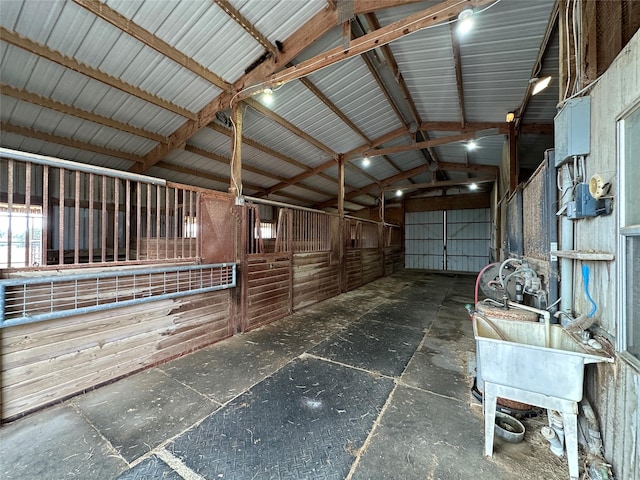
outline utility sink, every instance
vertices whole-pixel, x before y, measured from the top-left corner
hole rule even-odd
[[[581,401],[583,394],[584,364],[602,362],[613,362],[613,358],[603,352],[584,345],[559,325],[547,326],[543,323],[494,318],[490,319],[476,314],[473,319],[474,334],[476,339],[478,372],[483,381],[576,402]]]

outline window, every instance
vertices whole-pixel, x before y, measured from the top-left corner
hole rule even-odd
[[[619,314],[620,321],[619,342],[619,349],[629,356],[634,364],[640,367],[640,190],[638,186],[640,182],[640,104],[634,107],[618,124],[619,183],[620,201],[619,213],[620,217],[619,260],[620,303]]]
[[[0,267],[14,267],[37,266],[42,264],[42,206],[31,206],[12,204],[10,209],[8,203],[0,203]]]

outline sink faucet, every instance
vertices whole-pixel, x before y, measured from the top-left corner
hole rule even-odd
[[[544,320],[545,326],[545,345],[548,349],[550,346],[550,321],[551,313],[545,310],[541,310],[536,308],[510,301],[508,305],[513,308],[517,308],[537,313],[538,315],[542,315]]]

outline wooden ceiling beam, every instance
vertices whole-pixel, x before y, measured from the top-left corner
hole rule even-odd
[[[141,173],[148,169],[163,158],[176,146],[185,144],[187,140],[201,129],[213,121],[217,112],[229,108],[236,93],[257,84],[260,85],[266,77],[283,68],[309,46],[338,24],[336,11],[327,6],[319,12],[310,20],[283,41],[283,48],[279,55],[268,59],[253,70],[234,82],[232,92],[224,92],[206,106],[198,113],[197,118],[191,118],[175,131],[169,138],[169,143],[159,145],[146,155],[144,165],[134,170]],[[407,4],[414,3],[418,0],[355,0],[355,14],[361,14],[380,9]]]
[[[476,132],[484,130],[493,130],[497,129],[497,133],[506,135],[509,134],[509,124],[505,122],[469,122],[462,126],[457,122],[451,122],[445,121],[443,122],[423,122],[420,126],[421,129],[432,131],[441,131],[465,133],[470,132]],[[520,128],[520,134],[554,134],[554,124],[523,124]]]
[[[0,37],[3,41],[27,51],[33,54],[72,70],[143,100],[194,121],[198,116],[186,109],[164,100],[152,94],[92,67],[86,65],[57,51],[53,50],[48,47],[21,36],[15,32],[9,30],[4,27],[0,26]]]
[[[383,191],[400,190],[400,191],[415,190],[424,190],[438,188],[449,187],[461,185],[467,185],[475,183],[487,183],[496,181],[496,176],[484,176],[482,177],[478,177],[461,180],[448,180],[414,184],[409,186],[389,186],[384,188]]]
[[[406,145],[402,145],[380,149],[374,149],[364,152],[369,155],[379,155],[403,152],[420,149],[453,143],[477,138],[476,132],[469,132],[456,135],[449,136]]]
[[[29,92],[1,83],[0,88],[2,95],[5,95],[65,114],[69,115],[98,124],[107,126],[130,134],[149,139],[161,143],[167,143],[168,139],[161,135],[100,115],[87,111]]]
[[[270,42],[258,29],[227,0],[213,0],[220,8],[250,35],[274,57],[277,57],[279,53],[277,47]]]
[[[188,144],[183,148],[189,152],[194,153],[203,157],[208,158],[223,164],[230,165],[230,159],[221,155]],[[254,173],[279,182],[286,182],[287,178],[280,176],[259,168],[247,164],[243,161],[242,169],[248,172]],[[325,196],[329,197],[333,195],[333,193],[301,183],[297,183],[296,186],[303,189]],[[268,188],[264,187],[266,192]]]
[[[464,9],[478,7],[493,2],[494,0],[446,0],[433,6],[390,24],[378,30],[369,33],[350,42],[347,49],[341,46],[322,53],[264,79],[264,83],[272,85],[280,85],[287,82],[310,74],[328,66],[364,53],[410,34],[454,18]],[[251,93],[242,92],[237,94],[235,100],[238,101]]]
[[[226,81],[190,57],[158,37],[149,32],[107,5],[107,4],[97,0],[72,0],[77,4],[115,27],[165,56],[184,68],[187,69],[221,89],[227,91],[231,90],[231,84]]]
[[[259,102],[252,98],[248,98],[244,102],[253,109],[262,115],[277,123],[314,146],[323,151],[332,157],[337,158],[338,153],[311,136],[271,110],[267,108]]]
[[[3,122],[0,122],[0,129],[2,131],[40,140],[43,141],[100,154],[123,159],[134,163],[138,162],[142,162],[142,158],[123,152],[87,143],[56,135],[35,130],[30,128],[18,126]]]
[[[462,71],[462,67],[460,47],[456,30],[457,23],[452,23],[450,26],[450,34],[456,81],[456,86],[458,102],[458,106],[461,120],[459,125],[464,126],[466,123],[466,118],[464,96],[464,91]]]
[[[157,163],[155,166],[163,169],[207,179],[212,180],[227,185],[230,183],[230,177],[226,176],[221,176],[210,172],[206,172],[162,161]],[[264,188],[256,184],[248,183],[243,181],[243,186],[258,192],[263,192]]]

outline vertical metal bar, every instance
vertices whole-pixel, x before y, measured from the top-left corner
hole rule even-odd
[[[185,237],[187,237],[188,233],[190,219],[188,218],[186,206],[187,201],[186,198],[187,191],[185,189],[181,189],[182,195],[182,216],[181,221],[182,225],[181,244],[181,251],[180,255],[183,259],[185,255]]]
[[[9,269],[12,265],[12,238],[13,234],[12,230],[13,218],[13,202],[14,180],[15,182],[14,174],[15,176],[14,167],[14,159],[8,159],[8,190],[7,194],[8,204],[8,236],[7,240],[8,250],[7,266]]]
[[[88,262],[93,263],[94,235],[94,207],[95,185],[95,176],[92,172],[89,175],[88,216]]]
[[[25,204],[26,212],[25,253],[25,267],[30,266],[32,262],[30,261],[31,245],[31,237],[32,233],[31,222],[31,171],[32,163],[26,163],[25,180]]]
[[[101,262],[106,263],[107,232],[107,178],[103,174],[102,179],[102,191],[101,193],[102,197],[101,228]]]
[[[75,192],[74,215],[74,264],[79,264],[79,235],[80,227],[79,223],[80,219],[80,171],[76,171],[74,176],[75,186]]]
[[[161,194],[160,185],[156,185],[156,213],[155,211],[156,219],[156,230],[155,234],[156,242],[156,259],[161,259],[160,252],[161,228],[161,222],[160,224],[161,216]]]
[[[150,252],[151,244],[150,246],[151,230],[151,185],[147,183],[146,194],[147,198],[146,199],[146,244],[147,260],[150,256]]]
[[[48,259],[47,255],[48,249],[48,222],[49,214],[48,210],[49,190],[49,168],[46,164],[43,168],[43,179],[42,196],[43,200],[41,232],[42,249],[41,260],[41,264],[46,265],[48,264]]]
[[[59,264],[62,265],[64,264],[64,237],[65,233],[64,229],[65,207],[65,169],[60,167],[59,172],[59,191],[58,193],[59,197],[58,201],[59,207],[58,230],[59,228],[58,237],[58,246]]]
[[[125,260],[128,261],[130,260],[130,241],[131,219],[131,183],[129,179],[126,180],[125,205]]]
[[[201,238],[200,234],[201,204],[201,193],[197,192],[196,195],[196,216],[193,224],[194,226],[194,235],[196,243],[196,257],[201,258]]]
[[[5,319],[5,286],[0,284],[0,326],[1,326]]]
[[[119,206],[120,198],[119,179],[113,177],[114,187],[114,218],[113,223],[114,227],[113,236],[113,258],[114,262],[119,261]]]
[[[141,207],[141,189],[142,187],[139,181],[136,184],[136,259],[139,260],[141,259],[140,251],[141,249],[141,241],[142,233],[141,231],[142,225],[141,218],[142,220]]]
[[[189,191],[189,209],[191,222],[192,226],[195,219],[195,215],[193,201],[193,191]],[[193,242],[190,238],[189,243],[189,258],[193,258],[193,252],[192,248],[193,246]]]
[[[179,190],[176,186],[174,189],[174,210],[173,243],[173,258],[177,258],[178,254],[177,249],[178,236],[179,212],[179,197],[178,192],[179,194]]]
[[[163,187],[165,198],[164,229],[165,227],[164,244],[164,251],[165,253],[164,258],[170,258],[169,253],[169,247],[170,243],[169,239],[170,227],[170,219],[169,215],[170,211],[170,194],[169,187]]]

